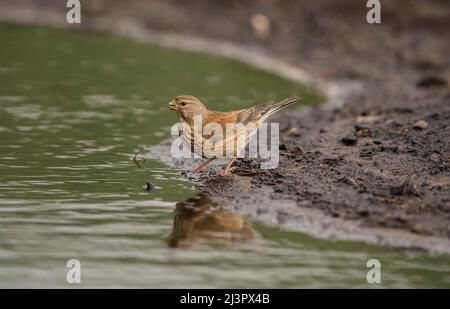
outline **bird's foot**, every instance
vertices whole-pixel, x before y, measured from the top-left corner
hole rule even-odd
[[[224,177],[229,175],[230,173],[227,171],[223,171],[223,170],[219,172],[215,175],[217,176]]]
[[[216,175],[221,176],[227,176],[229,174],[230,170],[234,168],[235,167],[232,167],[237,158],[235,157],[233,158],[232,158],[223,170]]]
[[[223,169],[215,175],[222,177],[228,176],[231,175],[231,171],[235,169],[233,168],[225,168]]]

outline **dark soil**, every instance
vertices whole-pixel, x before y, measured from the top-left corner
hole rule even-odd
[[[267,213],[273,213],[267,221],[277,224],[302,222],[300,216],[309,210],[320,211],[322,225],[330,218],[353,222],[356,226],[375,231],[387,228],[416,235],[433,236],[448,241],[450,234],[450,44],[448,32],[450,28],[450,1],[382,1],[382,24],[368,24],[365,18],[367,10],[365,1],[358,0],[238,1],[161,1],[89,1],[84,8],[92,18],[103,16],[131,17],[150,29],[223,40],[259,48],[268,54],[296,65],[321,78],[342,81],[355,81],[361,84],[363,90],[360,95],[351,97],[344,105],[333,109],[318,107],[286,113],[271,119],[280,122],[282,137],[279,168],[261,171],[257,162],[240,159],[232,177],[220,179],[208,172],[194,181],[213,197],[225,201],[240,211],[261,219]],[[264,14],[271,20],[270,33],[263,37],[251,27],[250,19],[255,14]],[[60,1],[44,1],[49,7]],[[316,225],[306,225],[303,217],[303,225],[312,230]],[[22,0],[17,3],[31,3]]]
[[[282,132],[287,133],[291,127],[299,127],[300,137],[284,134],[282,140],[286,147],[286,151],[282,151],[280,166],[276,169],[254,176],[253,183],[271,185],[274,191],[296,201],[299,205],[321,210],[330,216],[348,219],[359,219],[361,225],[369,227],[386,227],[408,230],[415,233],[445,237],[450,237],[450,126],[450,96],[432,102],[408,108],[386,107],[375,112],[369,111],[374,116],[360,116],[368,113],[367,109],[346,107],[329,113],[313,110],[292,115],[284,115]],[[414,123],[422,118],[430,124],[426,130],[414,129]],[[358,143],[349,145],[339,140],[344,136],[352,136]],[[370,119],[370,123],[364,125],[362,131],[358,121],[358,115],[360,121]],[[249,164],[242,162],[239,169],[246,169]]]

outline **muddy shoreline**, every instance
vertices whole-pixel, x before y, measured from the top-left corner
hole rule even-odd
[[[280,163],[278,168],[261,172],[255,161],[239,160],[233,176],[221,179],[208,172],[196,178],[186,174],[199,188],[225,207],[266,223],[331,239],[343,239],[404,248],[419,248],[435,252],[450,253],[450,140],[450,44],[445,31],[450,25],[450,5],[442,1],[429,1],[426,9],[400,1],[385,5],[382,25],[368,25],[363,18],[366,8],[354,0],[340,6],[323,0],[311,6],[304,1],[297,1],[298,10],[287,10],[280,4],[269,1],[258,9],[249,4],[225,5],[220,11],[213,5],[203,5],[200,10],[211,18],[204,20],[192,17],[190,25],[172,22],[170,18],[179,15],[198,16],[200,2],[194,1],[192,6],[179,6],[177,1],[156,1],[150,5],[131,0],[126,9],[117,2],[115,6],[103,6],[99,0],[99,7],[87,8],[92,16],[80,28],[127,36],[167,46],[196,49],[214,53],[206,48],[209,42],[222,41],[237,48],[231,54],[239,55],[239,46],[246,50],[251,46],[253,55],[264,55],[259,62],[268,63],[264,59],[273,59],[272,72],[291,70],[283,76],[314,83],[319,87],[333,84],[338,91],[327,93],[333,104],[285,113],[271,119],[280,123],[281,132]],[[26,18],[16,13],[29,5],[29,1],[19,1],[8,10],[2,10],[1,19],[18,22],[67,26],[61,16],[61,9],[51,5],[34,9]],[[274,19],[273,31],[268,38],[260,39],[248,24],[248,18],[257,11]],[[167,144],[152,148],[153,154],[169,164],[188,169],[189,162],[181,166],[163,155]],[[187,40],[184,45],[177,35],[200,38],[196,46],[195,40]],[[359,85],[347,88],[339,85]]]

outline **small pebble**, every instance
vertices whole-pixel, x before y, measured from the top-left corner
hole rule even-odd
[[[300,132],[299,128],[295,127],[291,127],[287,132],[288,135],[291,136],[296,136],[296,137],[300,136]]]
[[[250,22],[255,34],[260,38],[265,38],[269,36],[271,31],[271,22],[269,18],[265,15],[261,14],[256,14],[251,17]]]
[[[381,146],[381,151],[384,151],[396,154],[398,154],[400,150],[399,146],[395,145],[383,145],[385,146]]]
[[[421,130],[427,129],[429,125],[427,121],[423,120],[420,120],[416,122],[413,126],[414,129]]]
[[[372,132],[370,126],[362,124],[355,124],[354,126],[356,133],[357,136],[360,137],[368,137],[372,136]]]
[[[369,158],[371,158],[374,154],[372,150],[373,149],[367,148],[362,148],[360,151],[360,157]]]
[[[440,156],[438,155],[440,154],[434,153],[430,155],[430,160],[435,163],[439,163],[441,160]]]
[[[354,137],[350,136],[346,136],[341,139],[341,142],[346,145],[355,145],[357,143],[357,139]]]
[[[429,76],[422,79],[417,83],[417,87],[423,88],[436,87],[447,87],[447,80],[442,77],[438,76]]]
[[[295,147],[293,152],[297,154],[304,154],[305,152],[302,147],[298,146]]]
[[[396,120],[392,119],[387,119],[389,120],[386,120],[385,124],[393,128],[394,128],[398,127],[397,128],[402,126],[402,124]]]
[[[287,148],[285,144],[280,144],[279,146],[279,150],[287,150]]]
[[[354,126],[355,130],[357,131],[366,130],[370,130],[370,126],[364,124],[360,124],[356,123]]]
[[[380,117],[376,116],[366,115],[361,115],[356,118],[356,122],[360,124],[372,124],[376,122]]]
[[[152,185],[150,182],[147,182],[146,185],[146,191],[150,191],[154,189],[153,183]]]

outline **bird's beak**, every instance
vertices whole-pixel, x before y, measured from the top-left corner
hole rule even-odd
[[[175,102],[173,101],[172,101],[168,103],[168,108],[172,110],[176,110]]]

